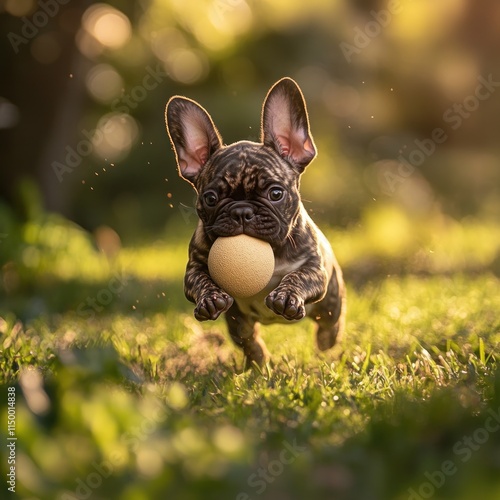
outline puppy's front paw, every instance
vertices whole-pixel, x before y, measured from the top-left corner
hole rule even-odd
[[[201,297],[196,306],[194,313],[195,318],[199,321],[214,320],[218,318],[221,314],[229,309],[233,303],[233,298],[221,290],[217,291],[212,291]]]
[[[289,289],[281,289],[278,287],[267,296],[266,300],[266,304],[272,311],[290,321],[302,319],[305,315],[304,299]]]

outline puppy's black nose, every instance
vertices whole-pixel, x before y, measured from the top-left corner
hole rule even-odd
[[[233,220],[242,224],[251,220],[254,216],[254,211],[252,207],[248,206],[240,206],[234,207],[231,211],[231,217]]]

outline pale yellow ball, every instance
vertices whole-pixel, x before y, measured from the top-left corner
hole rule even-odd
[[[265,288],[273,275],[275,262],[272,248],[268,242],[242,234],[234,237],[220,237],[214,243],[209,253],[208,262],[209,273],[213,280],[227,293],[236,298],[246,298],[254,296]]]

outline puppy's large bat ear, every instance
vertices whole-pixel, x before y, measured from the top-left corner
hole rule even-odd
[[[181,176],[193,184],[202,168],[213,153],[223,145],[220,135],[207,111],[196,102],[185,97],[174,96],[166,104],[165,117],[168,134],[175,152],[178,169]]]
[[[310,132],[308,116],[305,101],[301,91],[296,82],[290,78],[282,78],[270,90],[263,104],[261,130],[262,137],[261,139],[264,144],[273,148],[284,158],[288,160],[302,171],[316,156],[316,149]]]

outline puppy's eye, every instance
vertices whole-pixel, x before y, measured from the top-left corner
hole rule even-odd
[[[284,190],[280,188],[276,187],[270,189],[268,193],[268,197],[271,201],[275,202],[279,201],[283,198],[284,194]]]
[[[208,191],[203,196],[205,204],[209,207],[213,207],[217,204],[218,200],[218,198],[217,194],[213,191]]]

